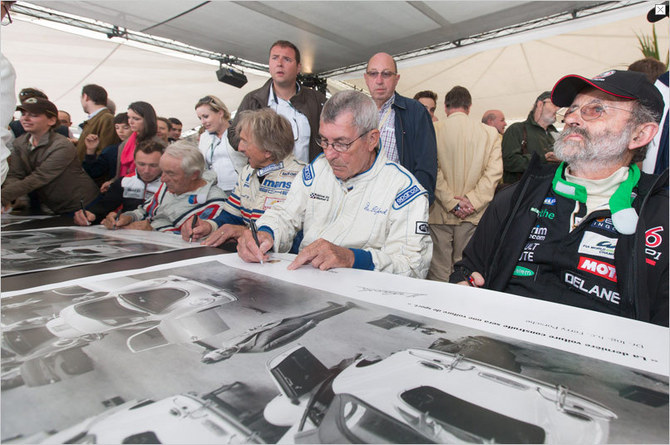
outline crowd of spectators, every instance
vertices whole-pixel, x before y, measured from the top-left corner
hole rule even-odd
[[[329,97],[297,82],[301,68],[299,48],[282,39],[269,48],[270,79],[260,88],[245,95],[233,119],[227,105],[211,93],[198,100],[193,108],[202,126],[197,140],[181,138],[182,121],[159,116],[151,104],[138,100],[117,115],[104,87],[92,83],[81,88],[81,106],[88,116],[77,139],[72,138],[70,113],[58,109],[39,88],[25,88],[18,94],[21,117],[8,125],[15,138],[1,197],[4,210],[21,207],[72,216],[75,225],[102,224],[109,229],[157,230],[181,235],[184,240],[214,246],[235,242],[241,258],[249,262],[266,262],[270,251],[297,253],[289,270],[308,264],[321,269],[351,267],[488,288],[661,324],[668,325],[668,282],[667,107],[660,91],[667,91],[667,68],[660,62],[644,58],[624,70],[610,70],[592,78],[569,74],[537,95],[525,120],[507,125],[503,110],[488,109],[480,119],[469,116],[474,98],[464,86],[449,86],[443,101],[446,118],[437,119],[438,94],[424,89],[411,99],[396,92],[400,74],[395,59],[385,52],[371,55],[363,75],[369,92],[343,91]],[[560,133],[554,125],[558,120],[565,125]]]

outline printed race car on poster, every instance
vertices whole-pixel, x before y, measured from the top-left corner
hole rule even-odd
[[[383,360],[371,361],[359,358],[342,362],[329,370],[304,347],[296,347],[272,360],[268,366],[281,394],[267,404],[264,413],[266,420],[274,425],[291,427],[279,442],[290,443],[451,443],[455,442],[552,443],[604,443],[608,440],[609,422],[617,416],[601,404],[574,393],[564,386],[550,384],[458,355],[431,350],[409,349],[394,354]]]
[[[56,336],[66,338],[75,338],[86,334],[101,333],[122,329],[143,329],[128,339],[127,345],[134,352],[172,343],[192,342],[224,331],[229,328],[214,309],[237,300],[235,296],[221,289],[196,281],[173,275],[164,278],[152,279],[133,284],[108,293],[104,296],[73,304],[61,310],[59,314],[45,325]],[[157,329],[168,342],[147,347],[139,345],[143,339],[151,337],[149,333]]]

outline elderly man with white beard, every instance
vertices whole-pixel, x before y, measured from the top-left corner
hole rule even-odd
[[[590,79],[576,75],[564,76],[554,87],[551,98],[555,106],[568,107],[564,114],[565,128],[553,147],[561,165],[541,165],[535,158],[519,183],[498,194],[487,210],[449,281],[455,283],[486,288],[668,326],[668,171],[659,176],[642,174],[635,163],[643,159],[647,145],[656,134],[664,103],[661,95],[641,73],[611,70]]]

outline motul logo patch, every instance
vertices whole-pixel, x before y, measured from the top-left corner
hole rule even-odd
[[[578,269],[604,278],[613,282],[617,282],[616,270],[615,266],[611,265],[611,264],[584,257],[580,257],[579,262]]]

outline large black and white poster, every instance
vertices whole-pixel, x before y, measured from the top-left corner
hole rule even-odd
[[[1,231],[0,236],[2,251],[0,260],[2,276],[49,269],[56,269],[79,265],[101,262],[125,257],[170,251],[176,249],[196,246],[183,241],[179,235],[133,230],[110,231],[101,226],[83,228],[65,227],[17,231]]]
[[[668,443],[667,329],[594,313],[573,317],[574,311],[510,296],[383,274],[349,270],[322,272],[306,267],[294,272],[286,271],[287,260],[279,256],[265,265],[243,265],[234,254],[186,261],[127,273],[106,275],[2,295],[2,442],[197,443],[264,442],[303,443],[384,442],[631,443]],[[476,317],[469,315],[471,307],[480,307]],[[524,309],[534,317],[519,316]]]

